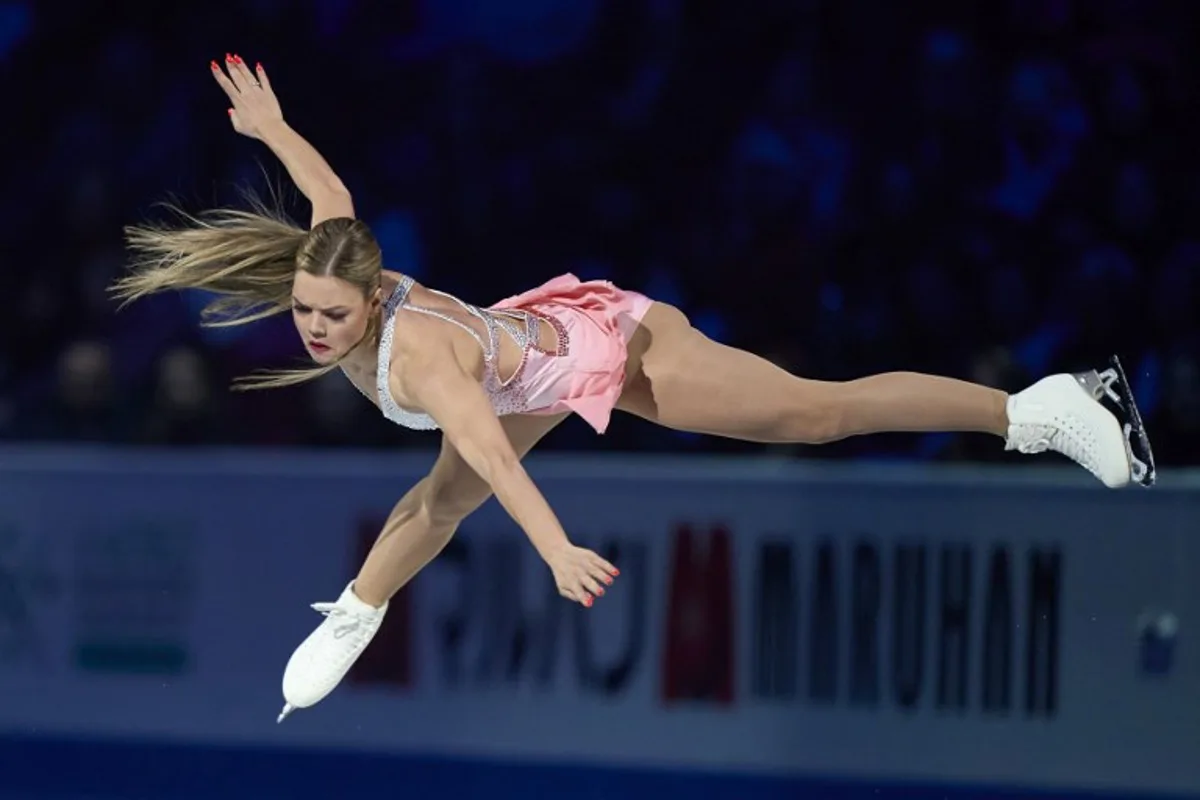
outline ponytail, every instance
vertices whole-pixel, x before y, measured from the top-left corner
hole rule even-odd
[[[171,290],[198,289],[212,292],[220,296],[205,307],[200,318],[205,327],[224,327],[257,321],[289,309],[291,288],[298,250],[309,233],[252,198],[253,210],[219,209],[192,216],[175,206],[166,206],[180,218],[182,225],[147,224],[125,227],[125,238],[132,256],[129,274],[117,280],[109,291],[125,305],[142,297]]]
[[[311,234],[249,195],[252,211],[224,208],[192,215],[172,204],[165,205],[179,220],[176,225],[154,224],[127,226],[124,233],[132,258],[128,274],[114,282],[109,291],[124,306],[140,298],[163,292],[194,289],[212,292],[218,296],[201,311],[201,324],[205,327],[227,327],[255,322],[291,309],[291,290],[300,249]],[[303,383],[327,374],[340,365],[336,362],[326,365],[285,370],[264,370],[234,380],[234,390],[277,388]],[[377,337],[378,322],[372,319],[366,337]]]

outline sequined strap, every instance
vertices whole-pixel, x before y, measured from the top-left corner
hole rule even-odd
[[[460,328],[474,338],[483,351],[486,361],[491,362],[496,354],[496,337],[494,327],[494,323],[477,310],[462,302],[458,301],[467,312],[480,319],[487,334],[486,340],[474,328],[460,320],[444,312],[410,304],[405,306],[406,310],[436,318]]]
[[[495,374],[501,329],[509,335],[522,353],[521,365],[509,381],[500,384],[501,389],[505,389],[511,381],[519,377],[531,347],[541,350],[539,315],[524,310],[512,309],[496,310],[478,308],[444,292],[429,290],[453,301],[465,311],[481,321],[485,331],[483,335],[469,324],[444,312],[409,304],[409,295],[415,282],[410,276],[402,276],[385,304],[379,342],[376,381],[377,403],[386,418],[412,429],[436,429],[436,423],[428,415],[404,410],[393,399],[390,389],[390,365],[398,311],[402,308],[437,318],[457,326],[465,331],[479,343],[493,376],[491,380],[499,381],[499,376]],[[558,354],[565,354],[565,332],[557,325],[559,339]],[[515,409],[507,413],[518,413]]]
[[[405,303],[415,281],[409,276],[402,276],[396,287],[386,302],[384,308],[384,316],[377,356],[376,390],[379,404],[387,417],[402,411],[392,398],[389,386],[389,378],[392,348],[395,330],[395,320],[398,309]]]
[[[527,313],[522,313],[519,318],[510,312],[497,312],[488,310],[484,312],[493,320],[496,325],[506,331],[521,351],[525,350],[530,341],[538,341],[536,323]]]

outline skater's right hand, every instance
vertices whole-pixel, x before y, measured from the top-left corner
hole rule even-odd
[[[214,60],[211,65],[212,74],[232,103],[229,114],[234,130],[243,135],[261,140],[272,124],[282,123],[283,119],[280,105],[272,90],[268,77],[260,64],[252,71],[240,56],[226,54],[225,71]]]
[[[564,544],[549,555],[546,560],[553,574],[558,591],[563,597],[580,603],[589,608],[593,603],[593,598],[604,595],[604,586],[611,585],[614,579],[619,573],[616,567],[593,552],[570,544]]]

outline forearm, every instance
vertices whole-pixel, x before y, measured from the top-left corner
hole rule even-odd
[[[458,523],[438,518],[433,512],[429,494],[430,479],[426,478],[417,484],[396,504],[359,572],[354,585],[355,594],[366,603],[378,607],[388,600],[439,554],[452,537]]]
[[[280,120],[272,123],[261,131],[262,140],[283,164],[293,181],[303,194],[311,201],[321,194],[337,193],[350,194],[341,180],[317,150],[284,122]]]
[[[525,533],[538,553],[545,559],[558,547],[569,544],[569,540],[560,522],[550,506],[518,460],[504,459],[490,464],[485,476],[497,500]]]
[[[394,397],[405,397],[431,414],[455,452],[486,486],[510,516],[526,534],[539,554],[547,560],[570,543],[558,519],[521,464],[521,459],[481,385],[460,362],[443,327],[424,327],[435,324],[414,315],[415,319],[406,321],[405,331],[399,340],[399,355],[394,351],[390,384]],[[401,376],[411,376],[407,385]]]

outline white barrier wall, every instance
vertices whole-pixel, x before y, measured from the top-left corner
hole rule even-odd
[[[236,743],[758,773],[842,775],[873,780],[1200,792],[1200,663],[1189,635],[1200,608],[1189,579],[1200,572],[1200,481],[1168,474],[1156,489],[1109,492],[1073,471],[1037,468],[1004,471],[692,460],[533,458],[528,466],[575,539],[612,555],[623,574],[608,596],[588,611],[556,597],[547,571],[494,501],[471,518],[449,549],[396,599],[385,628],[352,678],[323,703],[276,726],[282,666],[319,617],[307,604],[337,598],[392,504],[427,469],[432,457],[281,453],[158,454],[66,451],[5,451],[0,459],[0,734],[23,736],[144,737],[198,744]]]

